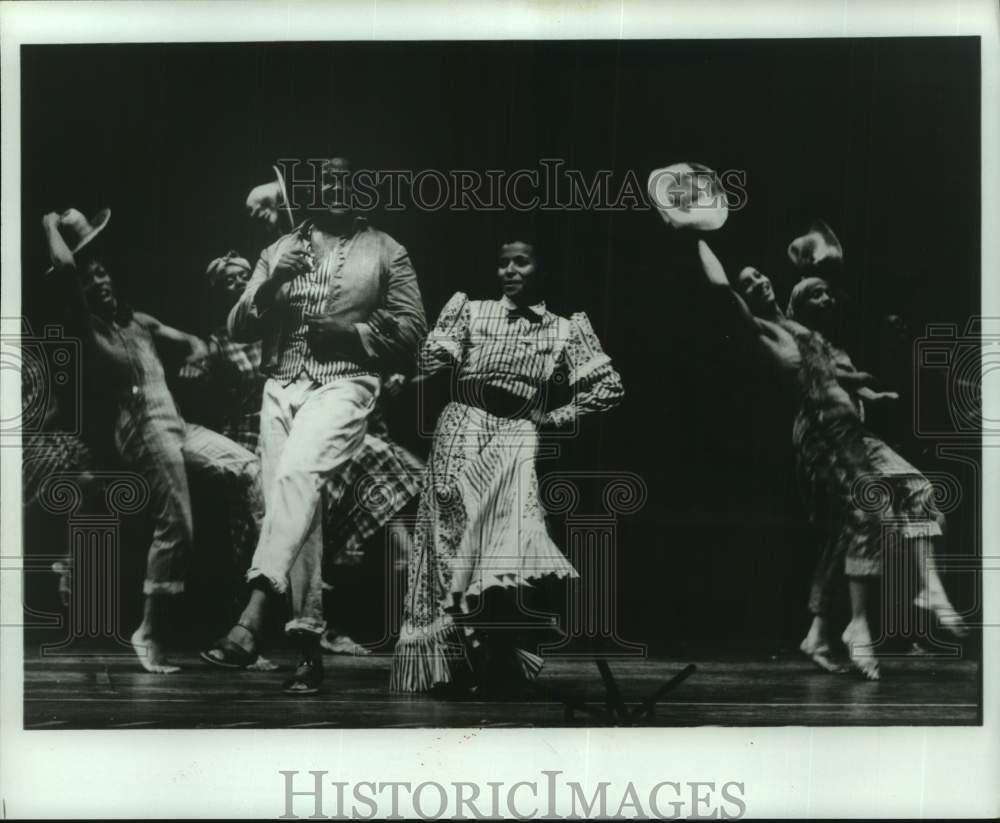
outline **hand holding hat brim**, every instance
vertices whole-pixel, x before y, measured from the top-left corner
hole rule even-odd
[[[98,211],[90,221],[77,209],[71,208],[63,212],[58,225],[59,231],[71,253],[75,255],[93,241],[103,230],[109,222],[111,213],[110,208],[104,208]],[[51,266],[45,271],[46,276],[55,270],[55,266]]]

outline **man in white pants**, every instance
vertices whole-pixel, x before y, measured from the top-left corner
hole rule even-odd
[[[294,615],[316,614],[298,601],[316,591],[322,562],[321,491],[328,478],[360,449],[379,390],[379,373],[412,362],[427,326],[416,276],[405,248],[352,211],[349,162],[336,157],[323,165],[323,210],[264,250],[243,296],[232,309],[228,324],[231,337],[240,343],[263,339],[262,369],[268,378],[263,391],[260,428],[266,515],[248,576],[252,595],[236,626],[201,657],[216,665],[235,668],[253,663],[268,596],[291,594]],[[285,683],[286,692],[308,694],[317,691],[323,677],[319,642],[326,624],[315,617],[301,617],[286,623],[286,630],[298,643],[303,656],[294,677]]]

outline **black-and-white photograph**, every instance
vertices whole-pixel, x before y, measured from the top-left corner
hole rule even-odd
[[[21,546],[3,545],[4,558],[17,555],[23,603],[23,731],[140,730],[701,727],[981,727],[984,717],[983,351],[996,330],[982,303],[981,38],[973,36],[632,39],[608,38],[378,41],[25,43],[19,47],[19,264],[20,314],[3,318],[3,463],[20,477]],[[731,786],[711,800],[724,817],[743,816],[747,797]]]

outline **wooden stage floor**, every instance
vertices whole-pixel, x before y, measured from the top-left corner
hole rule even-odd
[[[317,728],[536,727],[595,724],[584,716],[567,723],[562,704],[540,694],[496,703],[483,700],[441,701],[425,696],[396,695],[388,691],[389,658],[326,657],[326,683],[318,695],[290,697],[279,690],[286,672],[229,672],[207,666],[192,653],[175,657],[183,671],[167,676],[146,674],[127,656],[40,657],[26,649],[24,704],[25,729],[186,728]],[[655,716],[642,722],[648,726],[889,725],[971,725],[978,724],[979,674],[976,660],[902,656],[882,661],[883,679],[872,684],[852,675],[828,675],[801,658],[791,657],[753,660],[694,660],[698,670],[661,701]],[[688,663],[655,658],[608,660],[627,703],[638,703]],[[540,681],[595,706],[604,706],[605,692],[593,660],[549,660]],[[274,661],[286,665],[292,660],[278,656]]]

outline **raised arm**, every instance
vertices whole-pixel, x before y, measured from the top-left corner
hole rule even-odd
[[[46,239],[49,256],[53,268],[52,277],[67,302],[70,327],[68,331],[82,340],[85,345],[96,348],[99,340],[90,311],[83,293],[74,256],[66,244],[58,228],[60,217],[56,212],[50,212],[43,217],[42,224]]]
[[[704,240],[698,240],[698,248],[702,269],[706,282],[717,292],[723,294],[733,307],[738,323],[746,334],[754,338],[759,336],[760,330],[756,319],[743,299],[732,287],[722,263]]]
[[[310,269],[305,245],[296,239],[296,235],[287,235],[276,243],[262,251],[246,289],[231,310],[227,322],[229,334],[235,342],[248,343],[261,339],[271,322],[272,312],[281,287]]]

